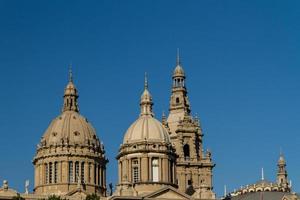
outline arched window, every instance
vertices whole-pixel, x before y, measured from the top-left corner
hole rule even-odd
[[[177,104],[180,103],[179,96],[178,98],[177,96],[176,101]]]
[[[133,159],[132,162],[132,171],[133,181],[134,183],[139,181],[139,164],[138,159]]]
[[[153,158],[152,161],[152,181],[154,182],[158,182],[159,180],[159,167],[158,160],[157,158]]]
[[[84,162],[82,162],[81,165],[81,183],[84,183]]]
[[[57,174],[58,168],[58,163],[56,162],[54,162],[54,183],[57,183],[57,178],[58,178]]]
[[[74,182],[73,169],[73,162],[71,161],[69,161],[69,168],[68,175],[69,173],[68,179],[69,183],[70,183]]]
[[[75,182],[78,182],[79,172],[79,163],[77,160],[75,163]]]
[[[88,182],[91,183],[91,163],[89,163],[88,166]]]
[[[46,164],[44,165],[45,175],[45,184],[48,184],[48,172],[49,168],[48,170],[48,164]]]
[[[52,183],[52,175],[53,171],[52,173],[53,166],[52,168],[52,164],[50,161],[49,166],[49,183]]]
[[[186,144],[183,146],[184,156],[185,160],[189,160],[190,156],[190,149],[188,144]]]

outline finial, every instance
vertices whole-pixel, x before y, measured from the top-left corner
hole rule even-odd
[[[148,89],[148,83],[147,76],[147,72],[145,72],[144,83],[144,88],[147,89]]]
[[[180,55],[179,48],[177,48],[177,52],[176,61],[176,65],[180,65]]]
[[[280,156],[283,156],[282,149],[282,147],[280,147]]]
[[[261,180],[264,180],[264,169],[262,167],[261,172]]]
[[[69,67],[69,82],[73,82],[73,78],[72,69],[72,64],[70,64]]]
[[[228,196],[227,195],[227,187],[228,186],[224,185],[224,197]]]

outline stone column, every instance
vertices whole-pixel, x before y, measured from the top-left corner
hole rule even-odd
[[[91,173],[90,171],[91,175],[90,173],[91,179],[91,183],[94,184],[95,184],[95,167],[94,163],[91,163]]]
[[[118,171],[119,185],[122,181],[122,175],[123,177],[122,172],[122,162],[120,161],[118,161]]]
[[[143,156],[141,159],[141,181],[148,181],[148,164],[147,160],[148,161],[147,157]]]
[[[148,160],[148,172],[149,172],[148,176],[148,180],[151,181],[152,181],[153,177],[152,176],[153,171],[152,173],[152,157],[149,157]]]
[[[125,160],[127,161],[127,181],[132,182],[133,182],[132,174],[131,165],[131,160],[127,159],[129,160]]]
[[[162,158],[158,158],[159,160],[159,181],[163,181],[163,165]]]
[[[99,171],[98,168],[98,164],[95,164],[95,172],[96,170],[95,179],[95,185],[99,185],[98,180],[99,173],[98,175]]]
[[[88,183],[89,181],[89,173],[90,175],[89,170],[90,170],[89,167],[89,162],[88,164],[87,159],[84,163],[84,183]]]

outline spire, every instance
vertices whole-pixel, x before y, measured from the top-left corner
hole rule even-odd
[[[66,87],[64,93],[64,102],[62,111],[64,112],[67,111],[72,111],[79,112],[78,102],[77,100],[79,96],[76,88],[73,82],[73,78],[72,67],[70,64],[69,69],[69,82]]]
[[[181,64],[180,61],[180,55],[179,48],[177,48],[177,52],[176,61],[176,66],[177,66]]]
[[[176,66],[173,73],[173,78],[175,79],[179,78],[182,79],[183,82],[185,78],[185,74],[183,69],[181,65],[180,55],[179,52],[179,48],[177,48],[176,62]]]
[[[152,107],[153,103],[152,101],[152,97],[149,91],[148,90],[148,83],[147,74],[145,73],[144,87],[144,91],[141,97],[140,105],[141,107],[141,111],[140,115],[142,116],[143,115],[149,115],[153,116]]]
[[[69,67],[69,82],[73,82],[73,78],[72,69],[72,64],[70,64]]]
[[[147,76],[147,72],[145,72],[144,83],[144,89],[148,89],[148,83]]]
[[[262,167],[261,172],[261,180],[264,180],[264,169]]]

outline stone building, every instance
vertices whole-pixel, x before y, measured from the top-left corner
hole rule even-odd
[[[101,196],[106,196],[106,165],[108,161],[105,155],[104,147],[97,136],[96,132],[90,122],[86,118],[79,114],[78,97],[78,93],[73,81],[71,71],[69,81],[65,89],[62,113],[53,120],[42,137],[40,142],[37,147],[37,151],[33,161],[35,172],[34,180],[35,184],[34,189],[34,194],[41,195],[48,195],[52,194],[59,195],[70,196],[77,191],[83,191],[86,193],[95,193]]]
[[[212,170],[215,165],[212,161],[210,152],[208,151],[204,152],[203,145],[203,133],[198,118],[191,115],[190,103],[187,95],[186,80],[186,76],[181,64],[179,55],[178,53],[176,64],[172,78],[173,82],[169,110],[169,115],[166,121],[162,120],[170,132],[170,138],[176,149],[177,156],[176,173],[178,181],[179,190],[195,197],[211,199],[215,198],[215,195],[212,191],[213,188],[212,183]]]
[[[295,198],[297,199],[297,195],[294,193],[290,191],[292,191],[292,187],[291,182],[289,184],[288,178],[288,174],[286,168],[286,162],[283,155],[281,154],[278,161],[277,166],[277,171],[276,182],[272,182],[265,179],[263,170],[262,168],[262,173],[261,180],[257,181],[256,183],[244,186],[241,186],[239,190],[236,190],[228,194],[224,199],[238,200],[243,199],[248,200],[246,199],[257,200],[262,200],[260,199],[269,200],[267,199],[274,200],[279,200]]]
[[[42,137],[33,160],[34,170],[34,189],[31,194],[28,190],[28,184],[26,184],[26,193],[20,193],[10,188],[7,181],[4,181],[0,193],[0,199],[12,199],[18,195],[27,200],[47,199],[51,195],[57,195],[64,199],[76,200],[85,199],[88,194],[97,194],[102,200],[120,200],[124,199],[147,200],[161,199],[166,200],[180,199],[185,200],[207,200],[216,199],[213,189],[213,171],[214,165],[211,153],[203,148],[203,133],[198,118],[192,115],[186,84],[186,77],[178,55],[172,77],[172,85],[168,117],[163,115],[161,122],[154,117],[153,108],[153,100],[148,87],[148,81],[145,76],[144,90],[140,99],[140,114],[135,122],[131,124],[125,134],[117,156],[118,168],[118,182],[112,195],[107,192],[106,171],[108,160],[105,155],[104,145],[100,141],[93,126],[86,118],[79,114],[78,97],[78,92],[73,82],[72,72],[69,73],[69,81],[64,91],[62,113],[52,121]],[[261,199],[262,195],[266,199],[297,200],[298,196],[291,192],[291,186],[288,181],[287,176],[286,163],[284,158],[281,154],[278,164],[277,182],[274,183],[262,180],[255,184],[249,185],[231,193],[224,199]]]

